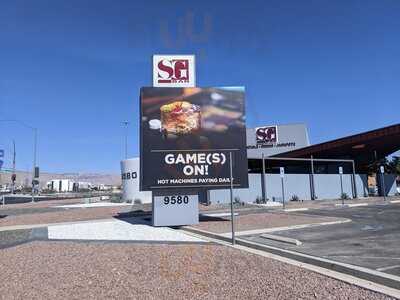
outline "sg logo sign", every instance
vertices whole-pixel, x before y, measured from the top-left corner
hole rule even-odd
[[[269,126],[267,127],[260,127],[256,128],[256,140],[257,144],[273,144],[277,143],[278,139],[277,132],[277,127],[275,126]]]
[[[194,55],[153,55],[153,86],[158,87],[195,87],[195,59]]]

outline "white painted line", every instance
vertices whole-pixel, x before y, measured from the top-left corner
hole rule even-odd
[[[393,200],[391,201],[389,202],[391,203],[400,203],[400,200]]]
[[[123,203],[105,202],[97,202],[93,203],[77,204],[64,205],[60,206],[56,206],[54,207],[61,208],[89,208],[104,207],[108,207],[127,206],[132,206],[132,204],[128,203]]]
[[[248,203],[248,204],[261,207],[278,207],[283,206],[283,204],[279,202],[267,201],[267,203],[262,204],[252,203]]]
[[[350,204],[352,203],[347,204],[343,204],[339,203],[340,204],[335,204],[336,207],[357,207],[368,206],[368,203],[358,203]]]
[[[357,207],[368,206],[368,203],[358,203],[354,204],[348,204],[348,207]]]
[[[269,234],[263,234],[259,236],[262,238],[263,238],[286,243],[298,246],[302,244],[302,242],[296,239],[280,236]]]
[[[291,209],[286,209],[283,211],[287,212],[291,212],[302,211],[306,211],[310,209],[308,208],[293,208]]]
[[[230,217],[231,215],[231,213],[203,213],[199,215],[210,217]],[[238,216],[240,214],[238,213],[234,213],[234,216]]]
[[[326,222],[318,223],[306,224],[289,226],[259,229],[235,232],[236,237],[237,236],[249,235],[258,234],[269,233],[273,232],[289,230],[297,229],[301,229],[311,227],[341,224],[351,222],[351,220],[349,219],[345,219],[343,220]],[[227,233],[224,233],[219,235],[226,237],[231,237],[231,232]]]
[[[392,265],[394,266],[389,266],[376,269],[378,271],[384,271],[392,269],[399,268],[400,266],[400,265]]]

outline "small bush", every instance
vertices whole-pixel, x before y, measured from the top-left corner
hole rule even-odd
[[[121,196],[112,196],[109,200],[110,202],[115,203],[122,203],[123,201],[123,200]]]
[[[300,201],[300,198],[296,195],[292,195],[292,198],[291,196],[290,201]]]
[[[257,196],[256,200],[255,201],[256,204],[264,204],[268,201],[267,197],[264,202],[264,200],[261,196]]]
[[[351,198],[346,194],[348,193],[342,193],[341,196],[342,201],[343,200],[347,200]]]

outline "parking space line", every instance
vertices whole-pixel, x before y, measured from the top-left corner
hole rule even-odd
[[[396,257],[382,257],[366,256],[358,256],[359,258],[370,259],[377,259],[394,260],[400,260],[400,258]],[[331,257],[341,257],[348,258],[355,257],[352,255],[328,255]]]
[[[310,209],[308,208],[293,208],[291,209],[286,209],[283,211],[287,212],[291,212],[302,211],[306,211]]]
[[[360,207],[367,206],[370,204],[366,203],[362,203],[344,204],[337,203],[339,204],[335,204],[336,207]]]
[[[389,266],[375,269],[378,271],[386,271],[392,269],[399,268],[400,266],[400,265],[391,265],[393,266]]]
[[[281,227],[277,227],[258,229],[243,231],[238,231],[234,234],[237,236],[249,235],[258,234],[269,233],[279,231],[291,230],[296,229],[302,229],[312,227],[320,226],[333,225],[347,223],[352,221],[349,219],[342,219],[344,220],[316,223],[306,224]],[[229,232],[227,233],[226,233],[219,234],[225,237],[231,237],[231,233]]]

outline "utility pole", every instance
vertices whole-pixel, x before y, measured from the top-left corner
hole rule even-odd
[[[122,122],[122,123],[125,127],[125,159],[129,158],[128,157],[128,126],[130,123],[126,121]]]
[[[32,130],[34,134],[33,161],[32,180],[32,202],[34,202],[34,188],[35,174],[37,159],[37,128],[35,127],[33,127],[19,120],[13,119],[2,119],[0,122],[13,122],[30,129]]]
[[[37,128],[32,128],[34,132],[34,152],[33,165],[32,188],[32,202],[34,202],[35,187],[36,179],[36,167],[37,149]]]
[[[12,174],[12,179],[11,177],[12,183],[12,194],[14,194],[15,190],[16,172],[16,153],[15,140],[13,140],[13,157]]]

